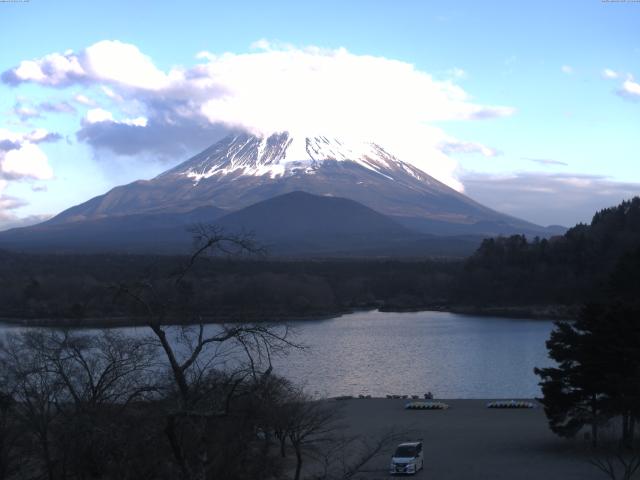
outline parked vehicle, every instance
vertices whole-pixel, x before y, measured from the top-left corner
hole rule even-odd
[[[392,457],[391,461],[390,470],[390,474],[414,474],[423,468],[424,459],[423,454],[423,446],[421,441],[417,441],[413,442],[405,442],[398,445],[395,452]]]

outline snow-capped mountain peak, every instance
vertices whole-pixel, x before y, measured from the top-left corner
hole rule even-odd
[[[386,178],[393,179],[393,172],[400,169],[416,178],[427,180],[428,176],[416,168],[401,161],[373,142],[351,141],[325,136],[293,136],[286,132],[261,137],[245,134],[241,134],[229,136],[190,160],[164,174],[182,175],[192,179],[195,184],[207,178],[232,174],[236,176],[253,176],[274,178],[300,174],[314,174],[325,161],[345,162],[353,162]]]
[[[337,197],[355,201],[382,214],[397,219],[406,225],[419,225],[415,228],[441,229],[440,225],[454,225],[452,232],[469,231],[460,226],[476,224],[480,222],[503,225],[518,225],[533,232],[538,227],[501,214],[479,204],[408,163],[402,161],[374,142],[351,141],[325,136],[298,136],[284,132],[263,137],[246,134],[230,135],[186,161],[150,180],[141,180],[119,187],[63,212],[49,222],[55,224],[143,214],[176,214],[211,210],[233,212],[274,197],[297,191],[324,197]]]

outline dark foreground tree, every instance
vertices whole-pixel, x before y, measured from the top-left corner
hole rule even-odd
[[[591,303],[584,307],[576,321],[556,323],[556,327],[547,343],[550,357],[557,362],[557,367],[534,369],[541,378],[542,399],[551,429],[559,435],[572,437],[586,425],[591,425],[593,444],[598,444],[598,427],[614,418],[621,419],[621,444],[628,449],[632,448],[635,434],[635,425],[640,416],[640,320],[640,248],[623,255],[603,289],[607,302]]]
[[[585,306],[576,322],[558,322],[547,343],[550,357],[558,363],[556,367],[535,369],[535,373],[541,377],[542,399],[551,429],[561,436],[572,437],[586,425],[591,425],[593,445],[597,444],[599,426],[614,418],[621,418],[621,443],[628,448],[632,448],[635,434],[635,425],[640,417],[640,326],[640,306],[638,292],[634,286],[640,285],[640,271],[629,266],[640,265],[640,249],[632,254],[625,256],[614,271],[606,291],[610,300],[605,304],[590,304]]]
[[[150,366],[154,355],[145,338],[132,338],[107,330],[99,334],[75,333],[53,330],[28,330],[18,334],[12,334],[4,338],[0,350],[0,365],[3,376],[3,383],[10,399],[7,424],[22,433],[12,444],[25,471],[24,478],[108,478],[122,469],[133,470],[132,465],[122,466],[131,458],[117,455],[118,451],[134,452],[133,440],[137,437],[126,434],[131,428],[134,404],[143,400],[154,390],[154,379]]]
[[[15,414],[15,408],[16,404],[12,395],[4,391],[7,386],[4,381],[0,390],[0,480],[6,480],[14,477],[19,471],[22,462],[19,453],[18,444],[21,440],[23,436],[20,427],[16,421]]]
[[[550,357],[557,363],[557,367],[535,368],[534,372],[541,377],[542,402],[552,432],[564,437],[573,437],[585,426],[590,426],[593,445],[597,445],[598,433],[598,426],[608,419],[609,413],[607,408],[608,400],[606,396],[606,372],[609,367],[603,357],[601,345],[593,331],[601,320],[601,309],[596,306],[589,306],[584,309],[576,323],[557,322],[547,343]]]

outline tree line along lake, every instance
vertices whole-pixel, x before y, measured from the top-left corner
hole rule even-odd
[[[479,316],[430,311],[404,313],[382,312],[373,310],[347,314],[323,320],[288,322],[293,341],[304,346],[304,349],[290,349],[286,355],[273,358],[274,372],[303,385],[309,394],[319,397],[371,395],[375,397],[390,395],[421,395],[430,391],[438,398],[530,398],[540,396],[539,378],[534,375],[533,368],[552,365],[545,344],[553,327],[553,321]],[[150,334],[145,327],[124,327],[117,330],[134,335]],[[0,326],[4,334],[24,328],[6,324]],[[220,328],[212,323],[207,329]],[[217,351],[223,357],[229,352]]]

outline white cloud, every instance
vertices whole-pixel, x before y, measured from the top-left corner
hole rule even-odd
[[[4,224],[16,219],[12,211],[25,205],[26,205],[26,202],[20,199],[7,195],[4,193],[8,185],[7,181],[0,178],[0,230],[4,229]]]
[[[201,51],[196,54],[195,58],[201,60],[206,60],[211,61],[215,59],[216,57],[213,53],[206,51]]]
[[[33,215],[25,217],[19,217],[14,211],[26,205],[29,203],[21,199],[9,195],[5,195],[4,193],[8,185],[7,181],[0,178],[0,231],[16,227],[21,227],[31,225],[48,219],[51,215]]]
[[[635,97],[640,98],[640,83],[636,82],[632,76],[629,76],[622,85],[620,92],[623,95],[631,97]]]
[[[451,82],[434,80],[431,75],[418,70],[411,64],[379,57],[352,54],[344,49],[326,51],[317,48],[297,49],[292,48],[275,50],[271,48],[262,52],[236,55],[226,54],[200,67],[200,72],[208,85],[217,86],[220,93],[209,98],[202,106],[202,112],[210,121],[246,127],[252,130],[267,133],[276,131],[297,129],[306,132],[344,133],[371,135],[394,125],[397,131],[400,127],[419,125],[437,121],[469,119],[510,115],[514,111],[506,107],[490,107],[474,104],[463,89]]]
[[[615,79],[619,77],[618,71],[617,73],[616,71],[606,68],[602,71],[602,77],[608,79]]]
[[[571,226],[579,222],[589,222],[595,211],[618,204],[623,200],[640,195],[640,183],[620,182],[605,176],[567,173],[516,172],[509,174],[494,175],[474,172],[464,172],[461,177],[468,195],[483,204],[502,212],[532,221],[541,225],[557,224]]]
[[[0,161],[0,169],[3,175],[9,178],[28,178],[42,180],[53,178],[53,171],[48,163],[48,159],[46,155],[37,145],[30,143],[24,143],[20,148],[8,151]]]
[[[38,128],[30,132],[21,136],[22,140],[33,143],[39,143],[49,141],[56,141],[61,137],[57,134],[53,134],[49,132],[43,128]]]
[[[27,100],[22,100],[16,103],[15,103],[11,111],[14,115],[20,119],[22,124],[29,124],[32,119],[40,118],[44,116],[44,114],[51,113],[57,114],[64,113],[72,114],[76,113],[76,109],[67,101],[46,101],[36,104],[32,103]]]
[[[156,68],[149,57],[141,53],[138,48],[133,45],[116,41],[104,40],[91,45],[78,54],[68,51],[63,54],[53,53],[39,59],[22,61],[16,68],[4,72],[2,79],[8,84],[18,84],[24,82],[31,82],[51,86],[60,87],[72,84],[99,80],[136,88],[157,89],[167,86],[169,79],[164,73]]]
[[[53,137],[59,138],[58,134],[52,134],[43,129],[38,129],[28,133],[18,133],[0,128],[0,230],[12,226],[16,226],[20,221],[13,212],[17,209],[28,204],[22,199],[4,194],[11,182],[25,180],[48,180],[54,175],[46,155],[39,147],[37,143],[48,141]]]
[[[2,79],[8,83],[15,84],[23,82],[33,82],[51,86],[60,86],[73,83],[85,77],[86,73],[84,69],[80,64],[78,57],[71,52],[66,52],[63,54],[55,53],[47,55],[40,59],[23,61],[14,69],[4,73]]]
[[[475,153],[480,154],[486,157],[494,157],[500,155],[503,153],[496,149],[474,142],[460,141],[452,139],[441,144],[442,151],[447,154],[457,153],[468,154],[473,154]]]
[[[561,161],[553,159],[543,158],[538,158],[522,157],[523,160],[526,160],[537,163],[540,165],[547,166],[568,166],[568,163]]]
[[[106,122],[110,123],[121,124],[138,127],[147,127],[148,119],[142,116],[131,118],[126,118],[122,120],[115,120],[112,113],[101,108],[95,108],[87,111],[87,112],[83,120],[85,124],[93,124]]]
[[[254,42],[250,45],[250,48],[256,50],[266,50],[264,51],[271,49],[271,42],[268,40],[263,38],[258,40]]]
[[[128,118],[121,121],[121,123],[123,123],[127,125],[138,127],[146,127],[148,123],[148,119],[142,116],[137,117],[133,118]]]
[[[174,68],[164,73],[135,46],[116,41],[101,41],[78,53],[53,54],[27,62],[3,74],[3,80],[11,84],[29,82],[62,87],[74,83],[99,85],[107,96],[116,101],[128,119],[118,121],[107,110],[93,109],[88,112],[78,137],[90,142],[101,138],[95,129],[114,124],[136,127],[140,135],[144,130],[150,143],[149,132],[154,131],[165,135],[170,126],[177,129],[185,125],[203,130],[219,125],[265,134],[286,130],[294,134],[313,135],[319,134],[373,139],[401,158],[412,163],[452,186],[461,187],[456,177],[457,162],[442,152],[441,143],[452,140],[434,122],[453,120],[480,120],[510,116],[515,112],[512,107],[484,105],[475,102],[468,93],[451,80],[441,81],[408,63],[376,56],[353,54],[343,48],[329,50],[316,47],[300,48],[261,40],[252,45],[257,51],[242,54],[201,52],[196,56],[201,62],[190,68]],[[120,128],[110,133],[121,133],[131,143],[133,131]],[[453,68],[454,78],[464,76],[464,70]],[[491,155],[485,146],[479,153]]]
[[[110,88],[102,84],[101,89],[101,90],[106,97],[114,101],[119,102],[123,102],[124,100],[121,96],[117,94]]]
[[[95,101],[83,94],[78,94],[74,96],[74,100],[79,103],[86,106],[95,106]]]
[[[30,179],[46,180],[53,177],[53,172],[46,155],[39,147],[37,143],[49,141],[53,136],[56,140],[60,137],[56,134],[52,134],[44,129],[37,129],[28,133],[17,133],[0,128],[0,178],[13,180]]]
[[[92,78],[123,85],[145,89],[157,90],[168,86],[170,80],[163,72],[157,69],[149,57],[141,53],[136,46],[116,41],[105,40],[96,43],[85,49],[82,55],[82,65]]]
[[[31,105],[23,103],[16,103],[12,109],[13,114],[18,117],[21,121],[26,122],[31,119],[41,117],[41,114],[34,108]]]
[[[463,89],[451,82],[434,80],[432,76],[406,63],[379,57],[355,55],[344,49],[326,51],[314,48],[300,49],[291,48],[275,49],[270,45],[261,45],[266,51],[239,55],[226,54],[201,67],[202,81],[222,92],[205,101],[200,109],[210,122],[246,128],[253,132],[266,134],[287,129],[294,134],[320,134],[374,139],[399,157],[410,162],[451,186],[461,188],[455,177],[457,163],[442,153],[438,145],[447,137],[442,130],[431,126],[432,122],[450,120],[467,120],[509,116],[514,110],[508,107],[489,107],[475,104]]]
[[[67,101],[47,101],[39,103],[37,108],[42,111],[50,113],[67,113],[71,114],[76,113],[76,109],[72,104]]]
[[[0,177],[0,215],[4,206],[6,209],[9,204],[9,203],[4,195],[4,192],[7,186],[8,186],[8,182]]]
[[[564,73],[569,75],[574,73],[574,68],[568,65],[564,65],[561,67],[561,71]]]
[[[101,108],[95,108],[87,111],[84,120],[85,121],[90,124],[107,121],[113,121],[113,117],[112,113]]]

